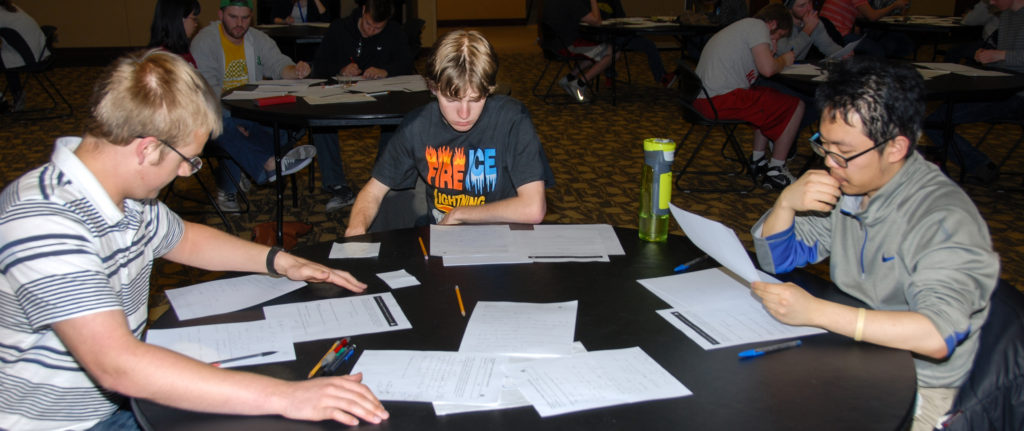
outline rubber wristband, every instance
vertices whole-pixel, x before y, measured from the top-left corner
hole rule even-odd
[[[866,312],[865,308],[858,308],[858,316],[854,336],[854,340],[858,342],[862,341],[862,336],[864,323]]]
[[[277,254],[284,250],[278,246],[272,246],[267,254],[266,260],[266,264],[267,272],[271,275],[276,276],[280,276],[283,274],[278,273],[275,268],[274,264]]]

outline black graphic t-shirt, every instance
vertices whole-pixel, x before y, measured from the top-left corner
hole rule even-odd
[[[454,207],[482,205],[516,196],[518,187],[539,180],[549,187],[554,185],[553,175],[527,110],[520,102],[505,96],[489,96],[473,128],[466,132],[459,132],[450,127],[443,118],[438,103],[430,103],[409,113],[385,148],[373,170],[373,177],[391,189],[403,189],[415,186],[417,177],[422,178],[427,186],[427,202],[436,223]]]

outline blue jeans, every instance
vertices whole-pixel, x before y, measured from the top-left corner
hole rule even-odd
[[[317,152],[317,158],[319,163],[322,180],[322,186],[325,190],[329,190],[335,186],[344,186],[348,184],[344,172],[340,152],[338,135],[336,129],[326,129],[321,131],[314,131],[312,136],[313,144],[316,148]]]
[[[1016,95],[1005,100],[997,102],[983,102],[957,103],[952,105],[952,125],[981,122],[1004,119],[1018,119],[1024,116],[1024,97]],[[963,161],[954,155],[948,158],[971,172],[991,162],[990,158],[961,136],[954,132],[953,143]],[[925,133],[934,144],[941,150],[946,150],[949,146],[944,140],[942,126],[946,121],[946,113],[951,105],[943,104],[925,120]]]
[[[131,408],[123,407],[116,411],[113,415],[93,426],[89,431],[141,431],[141,427],[136,420]]]
[[[633,37],[617,37],[613,43],[622,51],[631,51],[642,52],[646,54],[649,66],[655,82],[661,82],[666,73],[659,50],[655,44],[651,40],[644,37],[635,36]]]
[[[214,172],[218,188],[225,192],[232,193],[237,191],[237,183],[243,170],[255,183],[262,184],[266,182],[268,177],[267,172],[264,168],[266,161],[274,156],[273,128],[261,124],[253,121],[232,117],[229,112],[225,112],[223,120],[223,134],[212,142],[214,146],[230,155],[232,160],[224,160],[215,167]],[[280,130],[281,142],[286,144],[288,137],[287,130]],[[248,130],[248,137],[237,129],[240,126]]]

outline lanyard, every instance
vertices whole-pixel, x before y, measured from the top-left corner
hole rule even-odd
[[[303,23],[307,22],[308,13],[308,9],[306,14],[303,14],[302,8],[300,0],[295,1],[295,5],[298,9],[299,14],[300,18]]]

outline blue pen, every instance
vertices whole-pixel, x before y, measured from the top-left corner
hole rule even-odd
[[[705,254],[691,260],[674,268],[674,272],[679,273],[687,270],[691,267],[710,257]]]
[[[357,346],[353,344],[349,350],[349,351],[342,360],[341,362],[343,363],[349,359],[354,353]]]
[[[802,345],[802,340],[794,340],[788,342],[767,346],[755,349],[747,350],[739,353],[739,358],[751,358],[761,356],[765,354],[795,347]]]

